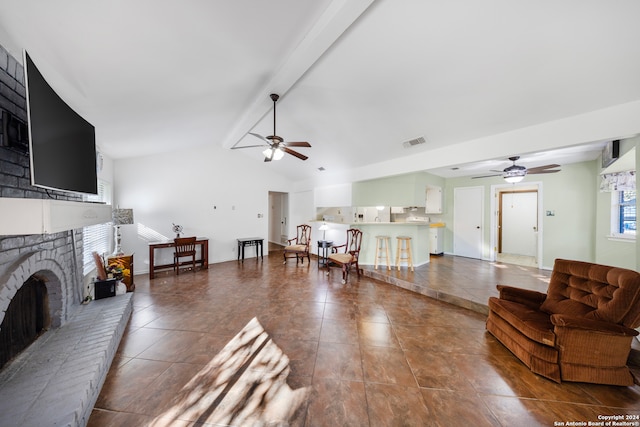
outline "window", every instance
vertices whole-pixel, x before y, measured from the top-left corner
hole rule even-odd
[[[87,276],[95,267],[95,263],[92,255],[94,251],[101,255],[110,252],[112,230],[111,223],[106,223],[89,226],[83,228],[83,274]],[[98,183],[98,195],[94,196],[86,196],[86,201],[97,202],[111,203],[111,187],[109,183],[99,180]]]
[[[612,191],[612,235],[618,237],[628,237],[632,238],[636,236],[636,190],[626,190],[622,191]]]

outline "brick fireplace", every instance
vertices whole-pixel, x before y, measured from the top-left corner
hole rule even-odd
[[[86,425],[131,313],[133,293],[91,302],[86,305],[81,304],[84,292],[82,226],[50,234],[0,235],[0,326],[7,312],[17,311],[10,307],[22,287],[36,278],[44,287],[45,301],[42,306],[42,315],[46,318],[42,332],[37,334],[32,343],[0,369],[0,425],[40,426],[45,425]],[[82,196],[62,192],[39,189],[30,185],[28,146],[11,144],[4,134],[0,122],[0,198],[25,199],[51,199],[79,202]],[[0,109],[3,113],[0,121],[11,119],[27,123],[23,67],[0,45]],[[0,222],[6,225],[8,216],[0,210]]]
[[[82,228],[51,234],[40,234],[0,236],[0,325],[15,294],[32,275],[39,275],[45,283],[48,296],[48,308],[51,328],[58,328],[66,323],[74,305],[78,305],[82,298]],[[54,191],[47,191],[30,185],[30,178],[28,146],[20,145],[12,145],[0,125],[0,197],[7,198],[41,199],[52,198],[60,200],[81,201],[81,196],[73,194]],[[23,68],[10,54],[0,46],[0,110],[4,111],[1,121],[11,119],[26,123],[27,119]],[[5,221],[9,213],[0,212],[0,219]]]

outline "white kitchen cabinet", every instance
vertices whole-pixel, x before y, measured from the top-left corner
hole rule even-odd
[[[443,255],[443,227],[431,227],[429,230],[429,241],[430,253],[436,255]]]
[[[425,199],[426,197],[425,212],[427,214],[440,214],[443,212],[442,193],[442,188],[438,186],[426,186]]]

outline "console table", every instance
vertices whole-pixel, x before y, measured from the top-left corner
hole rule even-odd
[[[256,246],[256,260],[258,256],[258,248],[259,246],[261,260],[263,257],[263,238],[255,237],[249,238],[237,238],[238,246],[238,259],[239,261],[241,256],[244,262],[245,246]]]
[[[155,271],[162,269],[173,268],[174,264],[155,265],[154,261],[156,249],[169,248],[175,247],[175,244],[173,240],[165,240],[167,241],[153,242],[149,242],[149,279],[153,279]],[[196,260],[196,264],[200,264],[203,269],[208,269],[208,238],[197,237],[196,244],[200,246],[200,258]],[[190,264],[190,261],[184,261],[180,264]]]

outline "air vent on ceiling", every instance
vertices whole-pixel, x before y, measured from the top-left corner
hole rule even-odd
[[[426,143],[426,142],[425,138],[421,136],[422,137],[415,138],[408,141],[403,142],[404,149],[405,148],[409,148],[418,145]]]

